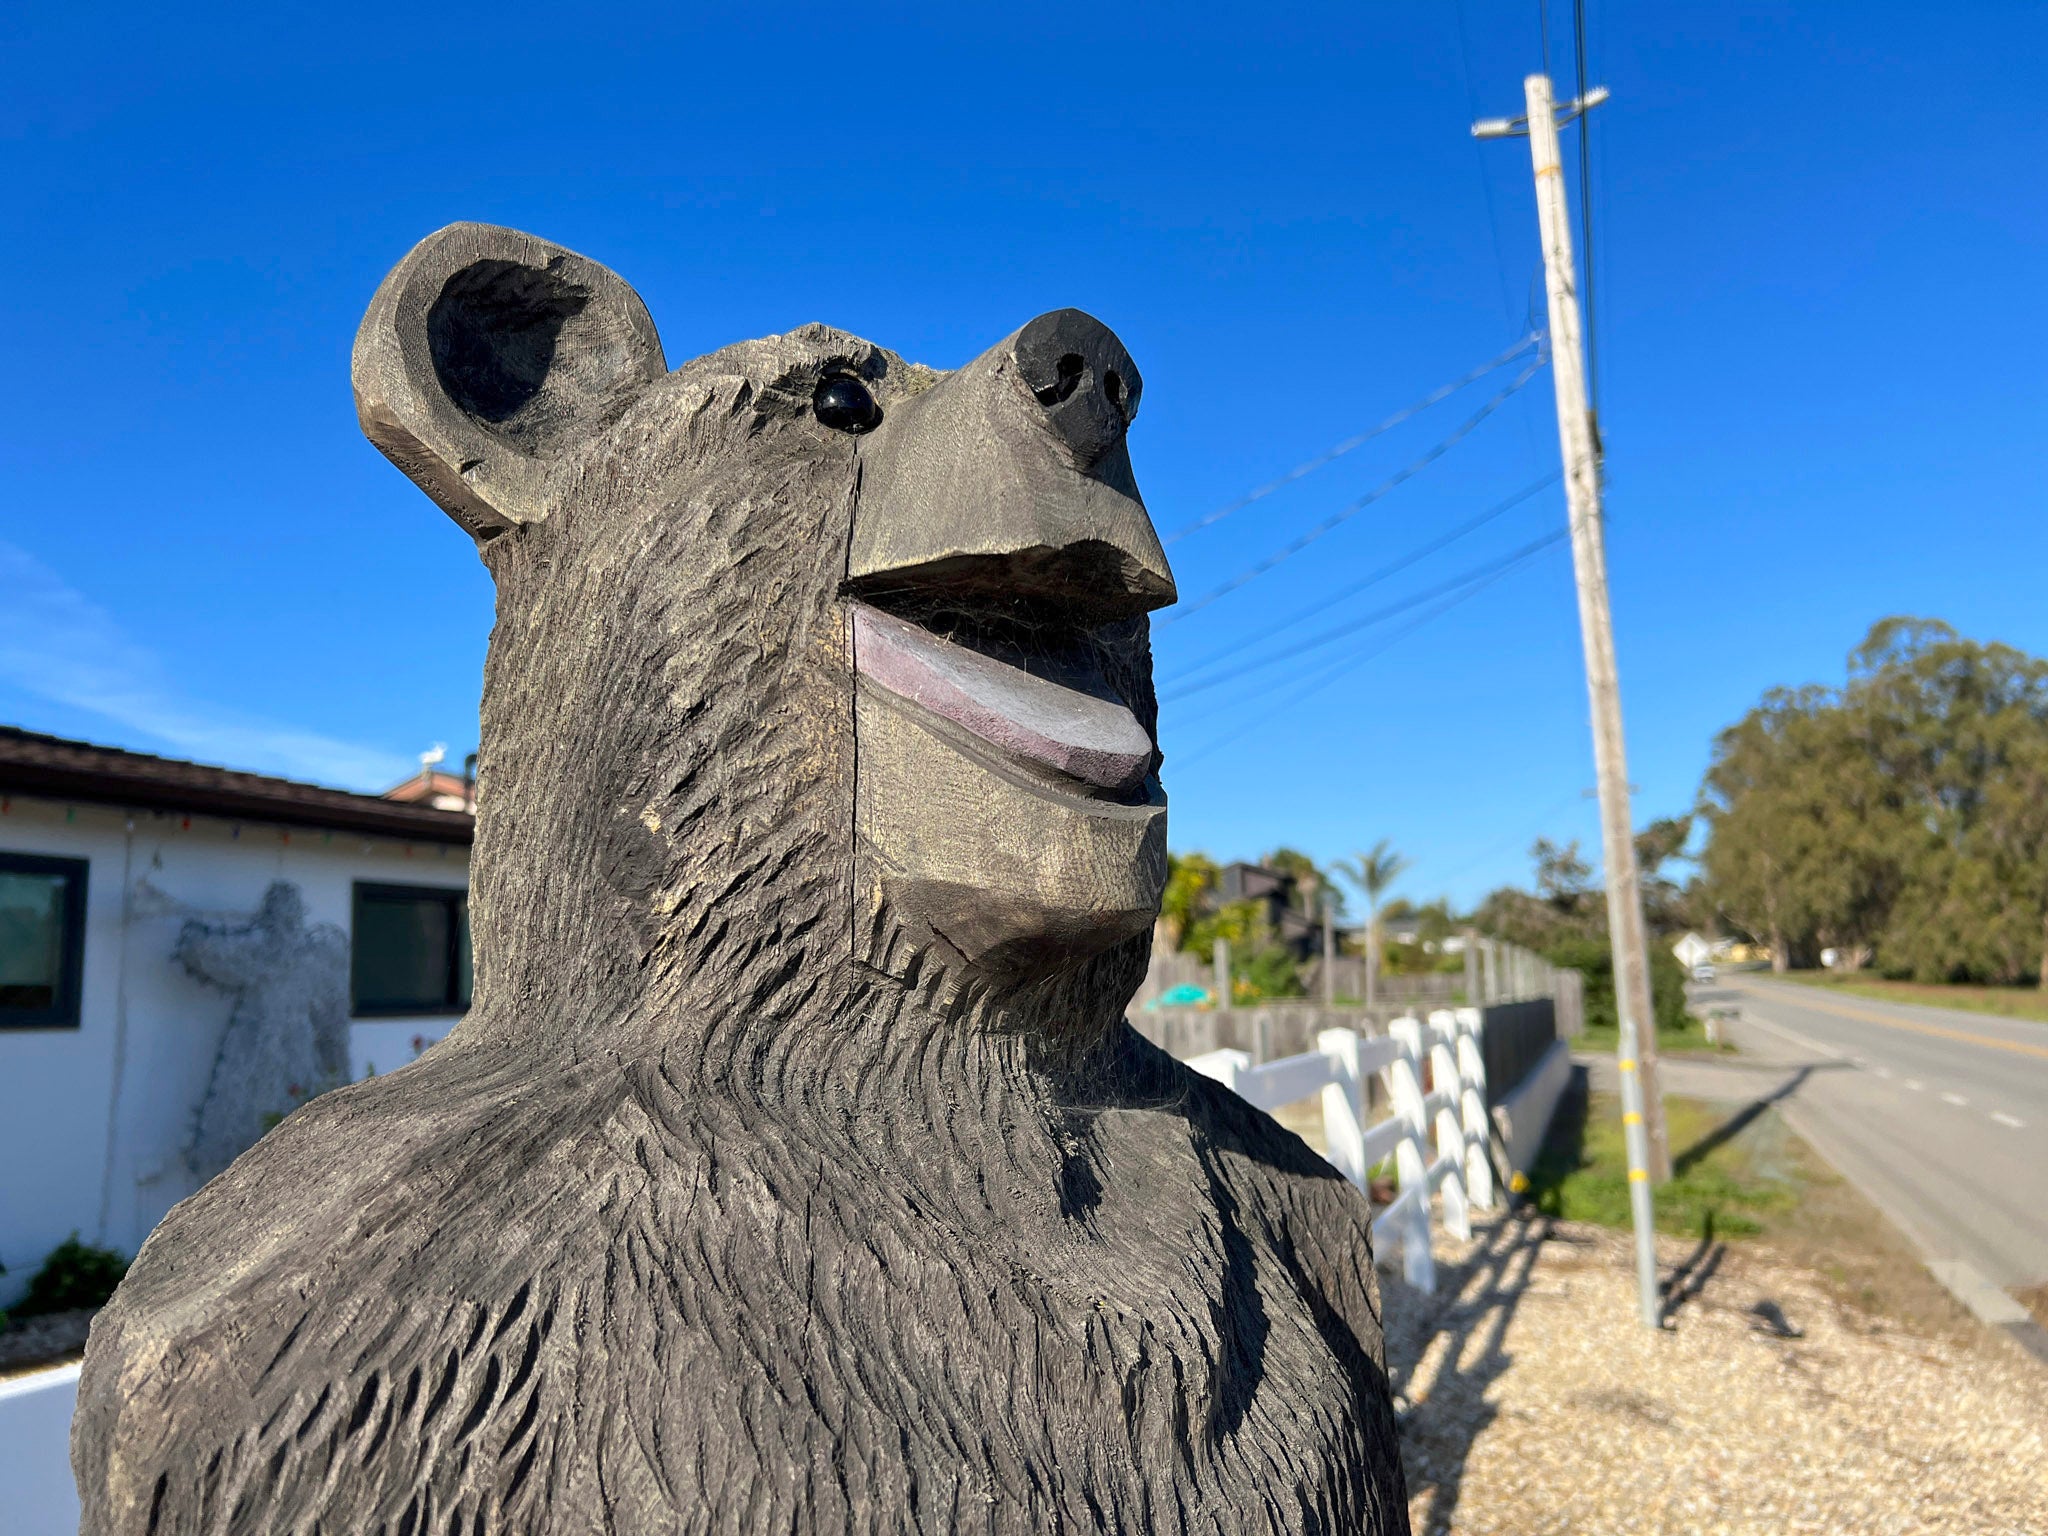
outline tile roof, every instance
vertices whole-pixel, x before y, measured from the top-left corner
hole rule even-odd
[[[473,840],[474,817],[467,812],[442,810],[284,779],[118,749],[0,726],[0,792],[208,815],[300,827],[367,832],[431,842],[467,845]]]

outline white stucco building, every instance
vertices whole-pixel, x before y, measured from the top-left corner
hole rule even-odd
[[[0,1264],[0,1308],[14,1300],[49,1250],[71,1234],[131,1255],[163,1214],[281,1111],[338,1079],[397,1068],[448,1031],[468,1003],[467,876],[473,817],[426,800],[404,803],[0,728]]]

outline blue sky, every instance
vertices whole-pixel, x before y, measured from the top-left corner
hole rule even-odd
[[[421,748],[473,744],[491,591],[467,540],[359,437],[348,393],[348,344],[378,278],[419,236],[458,217],[519,225],[610,264],[645,296],[672,360],[821,318],[936,366],[958,365],[1043,309],[1075,303],[1117,328],[1147,379],[1132,455],[1163,531],[1204,515],[1500,352],[1524,330],[1538,265],[1524,144],[1471,142],[1470,118],[1515,113],[1542,48],[1535,3],[1439,0],[1398,6],[1162,6],[653,8],[597,13],[521,7],[25,8],[0,24],[0,223],[10,255],[0,442],[0,722],[370,789],[404,774]],[[1773,684],[1829,679],[1874,618],[1907,611],[2048,653],[2048,535],[2043,478],[2048,13],[2035,6],[1626,6],[1592,0],[1591,75],[1615,93],[1594,121],[1599,367],[1610,486],[1610,568],[1639,820],[1689,805],[1714,734]],[[1294,662],[1165,706],[1174,846],[1245,857],[1286,842],[1325,858],[1389,836],[1416,861],[1406,892],[1467,900],[1526,871],[1533,836],[1592,837],[1590,746],[1568,556],[1557,546],[1388,645],[1394,620]],[[1552,469],[1557,451],[1546,373],[1434,464],[1269,574],[1157,633],[1161,687],[1219,648],[1252,654],[1272,627],[1421,547]],[[1184,595],[1208,591],[1399,471],[1516,375],[1512,367],[1171,549]],[[1554,487],[1281,637],[1309,637],[1477,570],[1562,525]],[[1569,9],[1559,1],[1551,54],[1570,89]]]

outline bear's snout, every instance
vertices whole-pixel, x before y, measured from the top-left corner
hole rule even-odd
[[[1069,307],[1039,316],[1020,331],[1012,349],[1023,378],[1079,467],[1091,470],[1122,442],[1136,414],[1143,381],[1127,351],[1110,328],[1081,311]]]

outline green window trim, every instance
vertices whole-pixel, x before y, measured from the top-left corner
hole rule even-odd
[[[364,1019],[459,1015],[467,1011],[472,986],[467,890],[459,888],[394,885],[359,882],[354,885],[351,942],[351,1016]]]
[[[81,1021],[83,962],[89,861],[0,851],[0,1030],[79,1029]],[[7,900],[10,890],[28,895],[40,885],[49,895],[41,915],[32,906],[15,906]],[[39,960],[32,951],[43,950]]]

